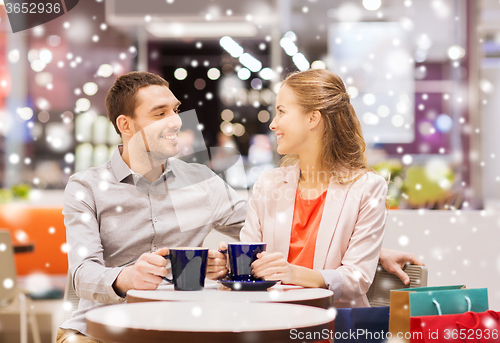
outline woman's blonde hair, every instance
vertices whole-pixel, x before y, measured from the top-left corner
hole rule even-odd
[[[368,165],[365,152],[366,146],[362,133],[361,126],[341,78],[332,72],[322,69],[315,69],[306,71],[293,73],[286,77],[281,87],[286,86],[293,91],[297,103],[308,113],[319,110],[324,121],[323,143],[320,155],[323,169],[330,171],[338,183],[344,184],[356,181],[367,172],[375,172]],[[294,154],[284,155],[281,161],[281,166],[289,166],[298,162],[298,155]]]

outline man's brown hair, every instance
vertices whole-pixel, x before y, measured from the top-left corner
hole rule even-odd
[[[169,83],[160,76],[147,72],[141,72],[135,71],[123,75],[117,78],[115,82],[108,92],[106,98],[105,102],[107,110],[107,114],[109,119],[114,126],[116,131],[121,137],[121,133],[118,128],[116,121],[118,116],[122,114],[134,119],[135,110],[137,102],[137,94],[140,89],[152,85],[164,86],[169,87]]]

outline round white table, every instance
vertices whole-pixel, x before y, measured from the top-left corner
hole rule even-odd
[[[127,293],[127,302],[130,303],[154,301],[184,301],[207,302],[229,302],[240,303],[244,302],[273,303],[288,303],[292,304],[313,306],[326,309],[333,307],[333,292],[325,289],[311,288],[304,288],[296,286],[282,285],[276,285],[270,288],[266,291],[233,291],[211,280],[206,280],[205,287],[202,291],[175,291],[172,285],[161,285],[155,290],[150,291],[144,290],[129,290]]]
[[[288,304],[266,303],[232,303],[222,302],[217,304],[206,302],[146,302],[140,303],[105,306],[86,312],[87,334],[100,341],[129,343],[144,342],[175,342],[184,343],[191,342],[218,343],[223,342],[240,343],[282,342],[305,341],[309,342],[320,341],[334,336],[334,318],[337,310],[333,309],[328,310],[307,306]]]

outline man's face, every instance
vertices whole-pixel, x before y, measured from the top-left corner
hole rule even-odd
[[[131,121],[133,132],[133,136],[129,142],[130,151],[134,153],[149,153],[149,157],[156,162],[161,161],[178,153],[178,133],[182,124],[182,121],[178,114],[178,109],[180,103],[170,90],[170,89],[164,86],[152,85],[140,89],[137,94],[137,103],[133,119]]]

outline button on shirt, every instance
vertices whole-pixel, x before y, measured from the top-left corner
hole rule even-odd
[[[139,174],[134,174],[121,157],[122,146],[118,146],[110,161],[98,167],[74,174],[70,179],[65,189],[63,213],[69,247],[69,267],[73,277],[73,286],[80,299],[78,310],[60,327],[86,332],[85,312],[92,308],[106,304],[119,303],[126,300],[116,294],[112,286],[118,275],[124,267],[133,264],[143,253],[152,252],[162,247],[187,246],[200,246],[209,232],[214,229],[237,239],[246,215],[246,202],[238,198],[235,191],[204,165],[188,163],[172,158],[168,160],[165,172],[152,184]]]

